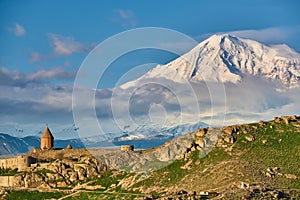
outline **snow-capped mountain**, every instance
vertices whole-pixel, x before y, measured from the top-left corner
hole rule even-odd
[[[144,128],[137,128],[136,130],[129,132],[123,134],[122,136],[114,138],[113,142],[114,141],[118,141],[135,140],[151,140],[152,138],[173,137],[177,137],[182,135],[188,132],[191,132],[199,129],[208,126],[207,124],[200,122],[199,123],[191,124],[186,124],[178,125],[173,127],[165,128],[148,129]]]
[[[253,40],[240,38],[227,34],[223,34],[221,35],[214,35],[203,41],[189,52],[169,63],[165,65],[158,65],[140,78],[132,82],[130,82],[121,86],[123,88],[127,88],[135,85],[136,82],[142,79],[153,78],[163,78],[179,82],[189,81],[194,82],[204,81],[209,82],[227,82],[236,83],[241,81],[244,77],[251,76],[260,76],[272,80],[278,81],[287,87],[292,87],[298,85],[300,80],[300,54],[285,45],[268,46]]]

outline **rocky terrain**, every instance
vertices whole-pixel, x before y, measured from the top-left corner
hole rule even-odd
[[[195,199],[211,198],[232,199],[300,199],[300,193],[300,117],[294,116],[277,117],[270,121],[262,121],[255,123],[228,126],[221,128],[203,128],[194,132],[188,133],[157,148],[138,151],[121,151],[117,149],[69,149],[32,152],[28,154],[40,161],[36,164],[31,166],[25,171],[15,172],[13,187],[3,187],[0,193],[5,198],[9,198],[16,190],[33,194],[31,190],[36,190],[55,193],[60,192],[61,196],[71,195],[70,198],[79,199]]]

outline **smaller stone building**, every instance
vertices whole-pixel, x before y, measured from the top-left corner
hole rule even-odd
[[[134,150],[134,146],[132,145],[122,145],[121,148],[122,151],[133,151]]]

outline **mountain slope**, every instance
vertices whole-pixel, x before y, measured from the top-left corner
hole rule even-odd
[[[201,150],[189,148],[189,152],[185,158],[177,160],[168,166],[153,172],[143,178],[135,179],[135,183],[128,186],[123,186],[128,190],[139,191],[143,193],[150,193],[155,191],[157,194],[161,194],[159,199],[180,197],[185,198],[184,194],[198,194],[204,191],[208,192],[223,199],[277,199],[278,196],[297,199],[300,198],[300,170],[300,159],[299,155],[300,149],[300,117],[293,116],[291,117],[277,117],[270,121],[224,127],[221,135],[216,146],[205,157],[201,157]],[[227,137],[233,137],[233,140],[228,140]],[[126,179],[121,182],[125,185]]]
[[[245,77],[250,76],[260,76],[272,80],[278,81],[285,86],[288,87],[294,86],[299,84],[300,76],[300,54],[285,45],[267,46],[253,40],[243,39],[227,34],[220,35],[214,35],[202,42],[189,52],[166,65],[159,65],[138,79],[139,80],[150,78],[163,78],[179,82],[189,81],[196,82],[202,81],[219,82],[227,82],[236,83],[240,81]],[[135,85],[133,81],[124,85],[121,87],[126,88]]]

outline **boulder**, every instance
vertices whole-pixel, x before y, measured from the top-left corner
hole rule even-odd
[[[285,176],[284,174],[285,178],[290,179],[297,179],[297,176],[293,174],[285,174]]]
[[[202,137],[207,133],[208,129],[207,128],[204,128],[197,130],[195,134],[196,137]]]
[[[268,140],[262,140],[263,145],[264,144],[268,143]]]
[[[74,172],[69,172],[69,178],[70,176],[69,180],[72,182],[74,182],[78,181],[79,177],[78,178],[78,174],[75,170]]]
[[[227,136],[224,138],[224,140],[225,142],[230,143],[234,143],[235,142],[235,138],[231,135]]]
[[[254,136],[250,135],[249,136],[245,136],[245,139],[250,142],[253,142],[255,140]]]
[[[195,140],[195,144],[200,147],[203,148],[205,145],[205,140],[202,138],[196,138]]]

